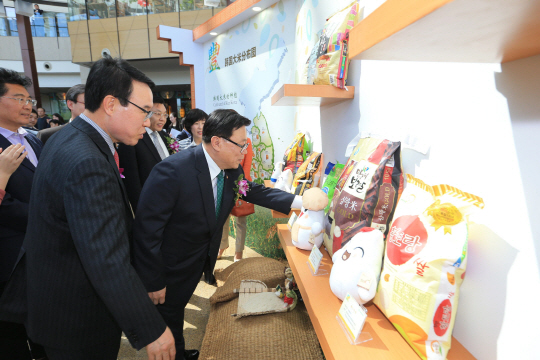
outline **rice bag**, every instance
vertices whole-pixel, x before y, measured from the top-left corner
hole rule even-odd
[[[386,236],[403,184],[400,149],[401,143],[373,138],[362,138],[356,145],[336,185],[325,225],[324,245],[331,256],[349,241],[364,227],[370,227],[378,229]]]
[[[289,169],[295,174],[304,161],[306,154],[306,143],[305,134],[298,132],[295,137],[289,146],[286,150],[283,159],[283,171]]]
[[[291,192],[296,195],[302,195],[306,190],[318,185],[316,178],[316,174],[321,172],[322,168],[322,157],[323,157],[322,153],[313,152],[299,168],[294,178],[292,186]],[[317,179],[320,179],[320,175]]]
[[[437,360],[445,359],[449,351],[460,291],[460,286],[464,278],[467,262],[468,215],[473,211],[484,207],[483,200],[475,195],[469,194],[447,185],[430,186],[408,174],[407,184],[396,210],[386,243],[383,269],[374,302],[422,359]]]
[[[346,164],[342,164],[336,163],[338,164],[334,165],[323,185],[322,189],[328,196],[328,204],[325,209],[325,213],[329,212],[331,202],[337,182]]]
[[[349,61],[348,56],[348,44],[349,32],[358,22],[360,17],[359,12],[360,7],[356,0],[348,6],[328,19],[326,23],[318,43],[317,57],[315,70],[316,72],[313,83],[320,85],[332,85],[344,89],[347,77]]]

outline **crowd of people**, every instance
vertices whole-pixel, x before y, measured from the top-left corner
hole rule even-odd
[[[146,348],[149,359],[198,359],[199,351],[186,349],[183,334],[184,310],[203,274],[208,283],[215,284],[213,270],[217,259],[228,245],[228,222],[237,198],[236,182],[241,176],[248,181],[249,190],[242,200],[285,213],[302,204],[300,197],[249,182],[252,152],[246,129],[252,121],[229,109],[214,110],[210,115],[199,109],[188,111],[183,123],[172,113],[170,126],[164,129],[168,115],[163,99],[153,95],[154,84],[146,75],[123,60],[106,57],[93,64],[85,85],[75,85],[65,94],[71,117],[66,125],[50,126],[58,114],[49,119],[42,108],[32,110],[36,103],[28,94],[29,79],[12,70],[0,68],[0,223],[0,348],[7,359],[117,359],[122,331],[135,349]],[[235,259],[241,259],[245,237],[245,215],[236,220],[238,231]]]

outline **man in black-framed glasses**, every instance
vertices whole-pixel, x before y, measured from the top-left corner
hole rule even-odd
[[[209,277],[208,282],[212,283],[213,273],[220,245],[223,226],[235,203],[235,183],[245,171],[240,165],[247,148],[247,127],[252,122],[233,110],[220,109],[211,113],[204,126],[202,144],[165,159],[154,167],[141,192],[133,232],[133,264],[147,289],[155,300],[159,302],[158,309],[174,335],[178,352],[184,349],[183,329],[184,309],[193,293],[204,271]],[[254,183],[248,182],[249,190],[242,198],[249,202],[288,214],[292,207],[301,207],[301,197]]]

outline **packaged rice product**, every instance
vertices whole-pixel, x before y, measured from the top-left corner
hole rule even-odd
[[[354,1],[344,9],[330,17],[326,22],[323,30],[318,42],[316,66],[315,69],[316,73],[312,83],[322,85],[329,84],[340,88],[344,88],[346,81],[349,63],[348,54],[348,43],[349,31],[358,23],[360,16],[359,11],[360,7],[357,1]],[[312,57],[310,56],[309,62]]]
[[[304,161],[306,154],[306,143],[305,134],[298,132],[295,137],[285,152],[283,160],[283,171],[289,169],[295,174]]]
[[[370,227],[378,229],[386,236],[403,184],[400,148],[400,142],[395,142],[373,138],[362,138],[358,142],[345,166],[336,184],[325,227],[324,243],[327,250],[331,255],[343,246],[364,227]]]
[[[313,152],[299,168],[294,178],[291,193],[298,195],[303,195],[304,191],[318,185],[317,181],[320,179],[320,174],[322,171],[323,157],[322,153]],[[317,177],[317,173],[319,176]]]
[[[328,196],[328,204],[325,209],[325,213],[328,213],[333,195],[334,193],[335,187],[345,165],[337,163],[333,166],[324,183],[322,189]]]
[[[483,200],[475,195],[469,194],[447,185],[430,186],[407,174],[407,184],[396,210],[387,238],[383,270],[374,302],[422,359],[437,360],[445,360],[449,350],[461,286],[466,271],[468,250],[468,215],[476,209],[484,208]]]

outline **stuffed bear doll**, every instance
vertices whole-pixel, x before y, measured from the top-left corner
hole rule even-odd
[[[297,220],[293,225],[291,233],[292,243],[297,247],[304,250],[312,250],[314,245],[320,247],[323,241],[324,210],[328,202],[328,196],[319,188],[312,188],[305,191],[302,197],[302,210]]]
[[[342,248],[333,254],[332,258],[333,264],[330,277],[330,285],[332,292],[342,301],[349,292],[359,304],[365,304],[374,298],[378,284],[380,276],[384,251],[384,237],[381,231],[373,228],[365,227],[357,234]]]

